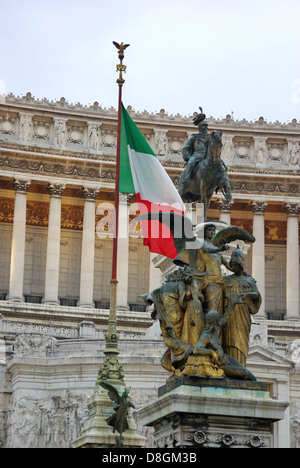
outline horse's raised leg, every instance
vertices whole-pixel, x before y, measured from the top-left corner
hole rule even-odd
[[[223,175],[220,180],[219,179],[218,185],[221,189],[224,196],[227,201],[231,201],[232,199],[231,189],[231,185],[229,179],[227,175]]]

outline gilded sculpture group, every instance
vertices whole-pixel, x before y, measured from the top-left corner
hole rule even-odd
[[[186,244],[187,248],[177,249],[178,254],[174,261],[179,268],[167,275],[165,283],[159,288],[144,296],[145,303],[154,305],[152,317],[159,320],[162,334],[167,349],[162,359],[162,366],[167,370],[173,372],[172,378],[195,375],[204,378],[256,380],[246,367],[252,315],[257,313],[261,304],[261,295],[258,290],[254,279],[244,271],[244,252],[236,245],[228,262],[222,253],[229,249],[229,244],[215,241],[217,222],[203,222],[204,238],[199,246],[192,248]],[[194,159],[192,164],[187,164],[187,170],[183,172],[183,180],[178,184],[187,194],[190,181],[196,171],[195,159],[201,160],[205,159],[205,142],[203,138],[203,115],[201,111],[201,118],[196,119],[199,129],[199,137],[193,135],[194,147],[189,141],[186,146],[190,148],[190,157]],[[227,237],[229,241],[249,238],[253,243],[255,239],[248,233],[243,231],[237,227],[227,227],[232,236]],[[222,274],[222,264],[226,267],[230,274]],[[225,171],[226,167],[220,158],[220,170]],[[193,153],[193,147],[197,149],[196,159]],[[202,143],[203,150],[199,151]]]
[[[165,369],[174,373],[175,377],[183,375],[196,375],[205,377],[224,378],[224,377],[248,380],[255,380],[255,377],[245,368],[248,351],[251,322],[251,315],[258,312],[261,302],[261,296],[257,288],[255,280],[244,271],[244,255],[239,246],[233,251],[229,262],[222,256],[222,251],[226,250],[227,246],[216,247],[211,243],[211,239],[215,232],[215,224],[206,223],[205,228],[205,236],[203,246],[196,250],[185,250],[173,261],[182,266],[167,276],[165,284],[159,288],[151,292],[147,297],[148,304],[154,304],[153,317],[159,320],[163,338],[167,349],[162,359],[162,364]],[[222,263],[233,273],[228,275],[222,275],[221,268]]]

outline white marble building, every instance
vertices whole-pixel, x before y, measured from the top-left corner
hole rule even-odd
[[[57,102],[35,99],[28,93],[22,97],[9,95],[2,99],[0,109],[0,415],[0,444],[4,447],[70,447],[86,417],[86,397],[92,393],[99,366],[103,360],[104,332],[107,327],[112,248],[111,211],[114,201],[115,160],[117,128],[117,113],[115,109],[102,109],[97,102],[90,106],[69,104],[63,97]],[[277,445],[283,447],[300,447],[300,321],[299,298],[300,126],[295,119],[289,123],[268,123],[261,117],[256,122],[236,121],[229,116],[219,120],[208,118],[209,130],[223,129],[223,154],[233,186],[233,203],[227,204],[222,197],[214,197],[208,216],[245,227],[256,237],[256,243],[248,249],[246,270],[255,277],[263,297],[263,305],[253,322],[248,366],[258,379],[267,383],[273,398],[291,402],[285,418],[274,427]],[[161,278],[172,266],[172,261],[148,253],[135,226],[136,207],[134,197],[120,195],[120,232],[118,274],[118,320],[120,360],[137,409],[152,401],[157,396],[157,388],[165,383],[168,374],[159,365],[164,348],[159,331],[138,296],[160,285]],[[184,166],[180,150],[194,130],[191,117],[173,116],[162,110],[156,114],[138,113],[128,109],[176,185]],[[152,446],[151,431],[143,427],[135,410],[139,433],[147,436],[147,445]]]

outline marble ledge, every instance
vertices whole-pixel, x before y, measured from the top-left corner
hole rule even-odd
[[[33,108],[43,108],[49,110],[64,112],[72,110],[75,113],[96,115],[100,115],[108,117],[117,117],[117,110],[112,106],[109,108],[103,107],[97,102],[88,105],[77,102],[75,103],[69,103],[65,97],[62,97],[58,100],[50,100],[45,97],[42,99],[34,97],[31,92],[27,92],[25,95],[17,96],[12,93],[2,95],[5,106]],[[249,121],[246,119],[234,119],[229,113],[225,118],[216,118],[212,116],[206,118],[212,124],[220,124],[228,126],[234,125],[243,127],[244,126],[254,125],[260,128],[270,128],[274,127],[279,128],[299,128],[300,124],[295,117],[291,122],[279,122],[278,120],[274,122],[268,122],[261,116],[255,121]],[[130,105],[126,107],[129,114],[138,118],[144,118],[148,120],[162,120],[184,122],[190,122],[192,118],[198,111],[186,116],[181,115],[178,113],[174,115],[169,113],[164,109],[160,109],[160,111],[150,112],[146,110],[140,111],[133,109]]]
[[[156,421],[162,420],[170,414],[177,413],[182,413],[200,415],[198,414],[220,415],[233,417],[250,418],[266,419],[274,422],[283,419],[285,410],[289,406],[288,402],[271,399],[268,392],[252,390],[244,390],[211,386],[212,387],[201,387],[182,385],[159,397],[156,401],[140,410],[139,414],[143,421],[143,425],[151,425]]]
[[[15,302],[6,300],[4,301],[0,301],[0,313],[5,317],[18,316],[22,316],[23,319],[26,319],[26,315],[32,319],[33,315],[35,319],[47,317],[51,318],[64,320],[72,322],[76,321],[80,322],[83,320],[93,321],[100,323],[107,324],[109,316],[109,309],[102,309],[78,307],[44,304],[38,304],[22,302]],[[128,324],[134,327],[135,325],[147,328],[151,326],[153,322],[148,312],[141,312],[125,310],[117,310],[117,320],[120,326]]]

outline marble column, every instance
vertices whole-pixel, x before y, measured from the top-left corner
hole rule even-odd
[[[229,227],[231,224],[231,210],[234,203],[233,201],[228,201],[224,199],[218,199],[217,203],[219,207],[220,211],[219,218],[220,221],[225,222]]]
[[[65,184],[55,183],[48,183],[48,192],[50,195],[50,201],[49,216],[47,245],[46,262],[45,285],[44,303],[47,304],[58,305],[59,303],[58,293],[59,283],[60,244],[61,218],[61,201],[62,193],[65,188]]]
[[[160,268],[156,268],[153,262],[156,257],[158,257],[158,254],[150,252],[149,273],[149,292],[153,291],[154,289],[159,288],[162,284],[162,276]]]
[[[117,309],[128,309],[128,294],[129,252],[129,236],[128,232],[129,220],[129,215],[128,202],[129,196],[126,194],[120,194],[119,199],[119,228],[118,251],[117,274],[118,281],[117,292]]]
[[[300,204],[296,203],[286,203],[284,208],[287,215],[287,242],[286,265],[286,281],[287,319],[292,320],[299,320],[299,303],[300,299],[299,288],[299,224],[298,217],[300,210]]]
[[[15,191],[14,219],[13,224],[12,244],[11,255],[10,278],[8,300],[17,302],[24,300],[23,295],[24,270],[25,256],[25,245],[26,223],[26,214],[27,192],[31,182],[25,179],[14,179],[13,184]]]
[[[80,293],[78,306],[83,307],[90,308],[94,307],[93,295],[94,289],[94,273],[95,251],[95,221],[96,211],[95,202],[100,189],[92,187],[83,187],[82,192],[84,199],[84,213],[83,226],[82,241],[81,262],[80,285]]]
[[[267,202],[261,201],[252,201],[250,205],[253,212],[253,235],[256,240],[253,244],[252,249],[252,275],[257,282],[257,286],[261,294],[262,298],[262,303],[259,311],[254,317],[266,318],[265,305],[265,233],[264,216],[265,210],[267,206]]]

